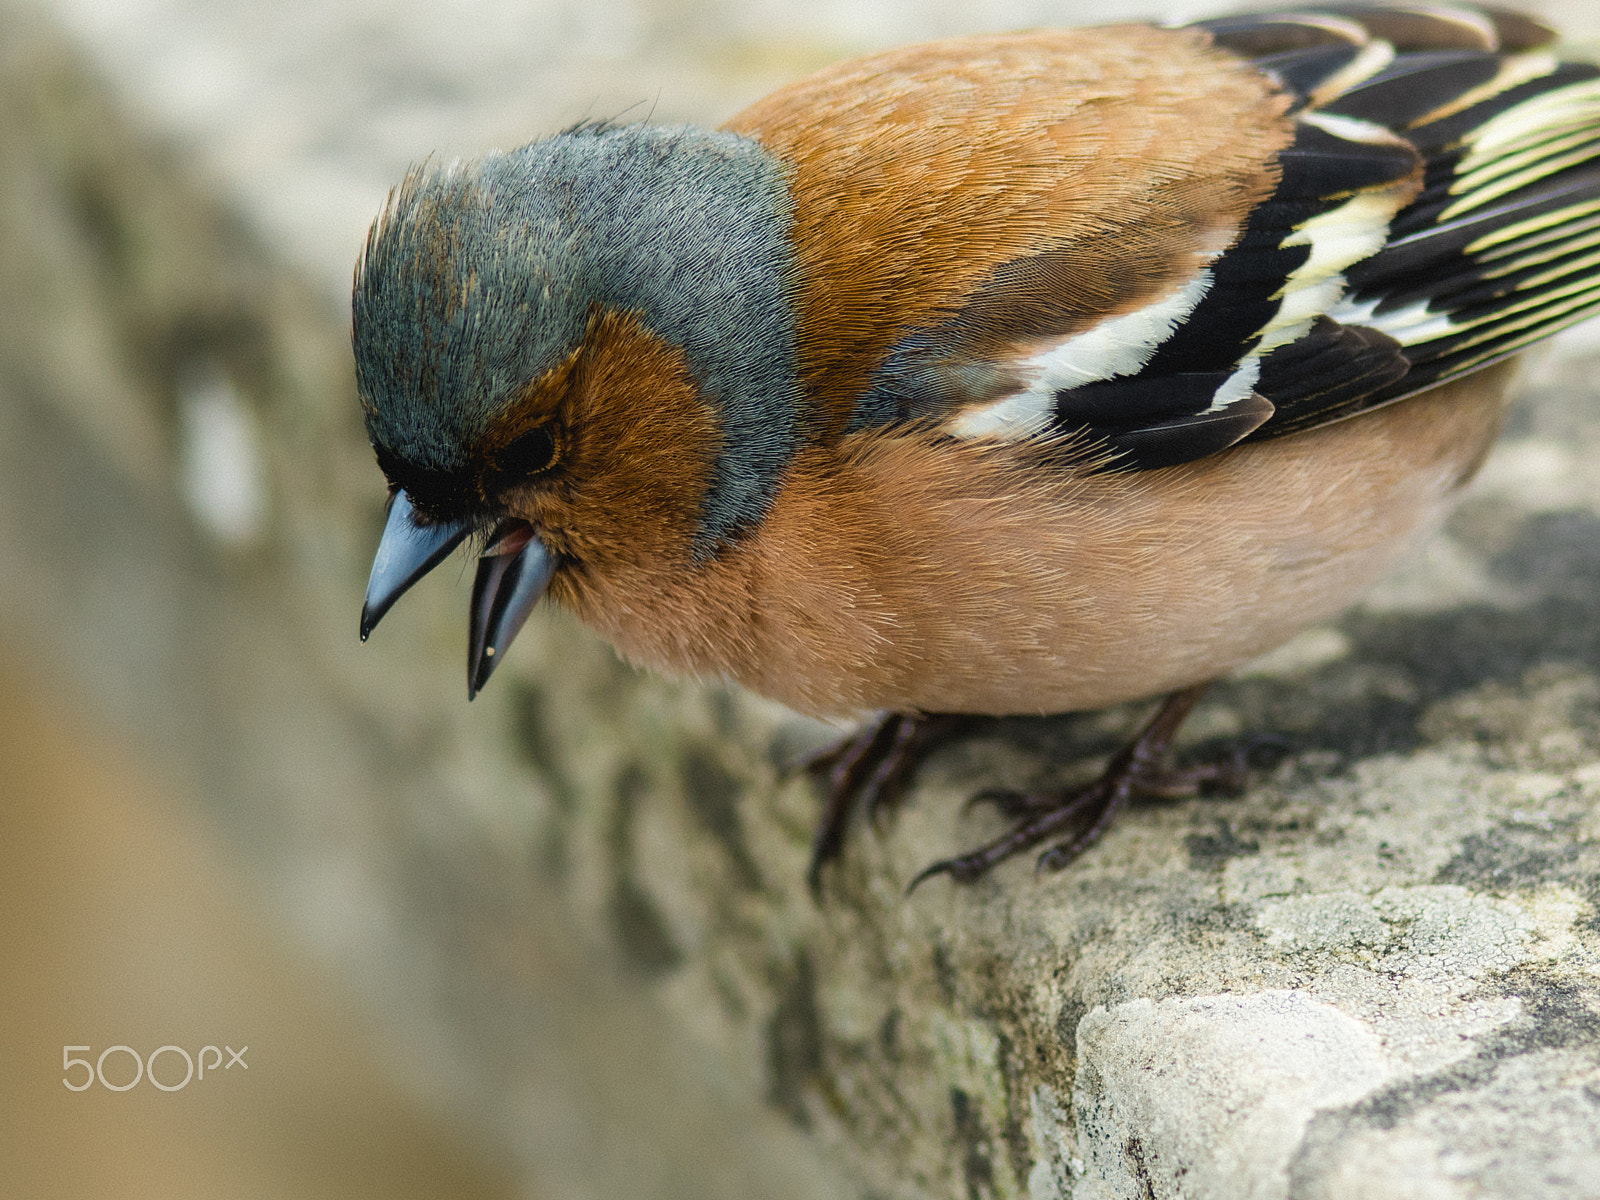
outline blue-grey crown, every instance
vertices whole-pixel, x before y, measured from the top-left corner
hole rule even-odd
[[[460,471],[497,410],[577,347],[594,306],[638,313],[645,326],[683,350],[705,396],[720,411],[725,441],[702,516],[702,538],[712,544],[762,513],[798,441],[799,405],[791,285],[795,270],[790,235],[792,207],[782,166],[756,142],[733,134],[682,126],[586,126],[472,163],[413,169],[375,223],[357,271],[353,299],[353,337],[358,381],[373,442],[415,467],[432,472]]]

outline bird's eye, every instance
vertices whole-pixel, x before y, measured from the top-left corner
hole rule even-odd
[[[554,465],[557,457],[557,447],[553,434],[547,426],[541,425],[518,435],[495,455],[496,473],[509,482],[514,482],[545,471]]]

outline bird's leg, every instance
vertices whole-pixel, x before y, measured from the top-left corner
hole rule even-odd
[[[858,803],[863,804],[871,818],[901,798],[922,758],[932,747],[958,731],[969,719],[955,714],[893,714],[847,737],[802,764],[802,769],[824,781],[826,792],[825,803],[814,834],[808,878],[814,892],[819,888],[821,869],[842,852],[850,816]]]
[[[1195,795],[1207,784],[1235,786],[1242,782],[1244,763],[1241,753],[1230,761],[1176,771],[1166,763],[1174,735],[1209,686],[1202,683],[1170,694],[1140,734],[1111,760],[1098,780],[1069,792],[1032,795],[985,793],[975,799],[993,802],[1018,822],[1010,831],[972,852],[933,863],[912,880],[908,891],[934,875],[944,874],[963,884],[977,879],[995,865],[1060,833],[1069,835],[1039,856],[1040,870],[1059,871],[1099,840],[1134,795],[1177,798]]]
[[[823,866],[841,854],[853,802],[864,777],[882,757],[885,748],[893,743],[903,718],[901,714],[889,714],[880,721],[843,738],[835,744],[802,764],[800,769],[823,781],[826,789],[823,807],[813,834],[808,880],[814,893],[820,890],[820,874]]]

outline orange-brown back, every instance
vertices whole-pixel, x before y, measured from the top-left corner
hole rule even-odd
[[[840,431],[874,367],[904,332],[950,313],[981,289],[1000,265],[1059,249],[1042,277],[994,297],[997,307],[1043,304],[1062,312],[1061,335],[1140,306],[1188,276],[1232,239],[1249,210],[1271,193],[1278,177],[1273,155],[1291,138],[1286,98],[1256,67],[1212,45],[1206,32],[1129,25],[959,39],[901,49],[840,64],[773,93],[726,123],[725,128],[752,137],[791,165],[800,280],[798,306],[801,375],[831,434]]]

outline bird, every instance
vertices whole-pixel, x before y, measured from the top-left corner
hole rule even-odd
[[[362,640],[403,592],[465,542],[478,557],[469,618],[468,698],[481,689],[542,597],[569,610],[631,660],[673,674],[731,681],[807,714],[866,723],[812,765],[826,784],[809,877],[842,854],[853,814],[898,800],[921,757],[973,717],[1077,712],[1158,700],[1141,733],[1087,786],[996,797],[1007,831],[916,875],[968,883],[1025,850],[1056,871],[1094,845],[1131,800],[1237,781],[1237,764],[1172,765],[1172,738],[1209,683],[1343,609],[1446,517],[1497,436],[1520,350],[1600,309],[1600,67],[1560,54],[1548,25],[1510,10],[1461,4],[1371,6],[1336,3],[1170,24],[1130,24],[953,38],[847,60],[780,88],[717,127],[590,120],[508,151],[414,167],[389,195],[357,259],[352,300],[352,346],[365,429],[391,495],[361,614]]]

